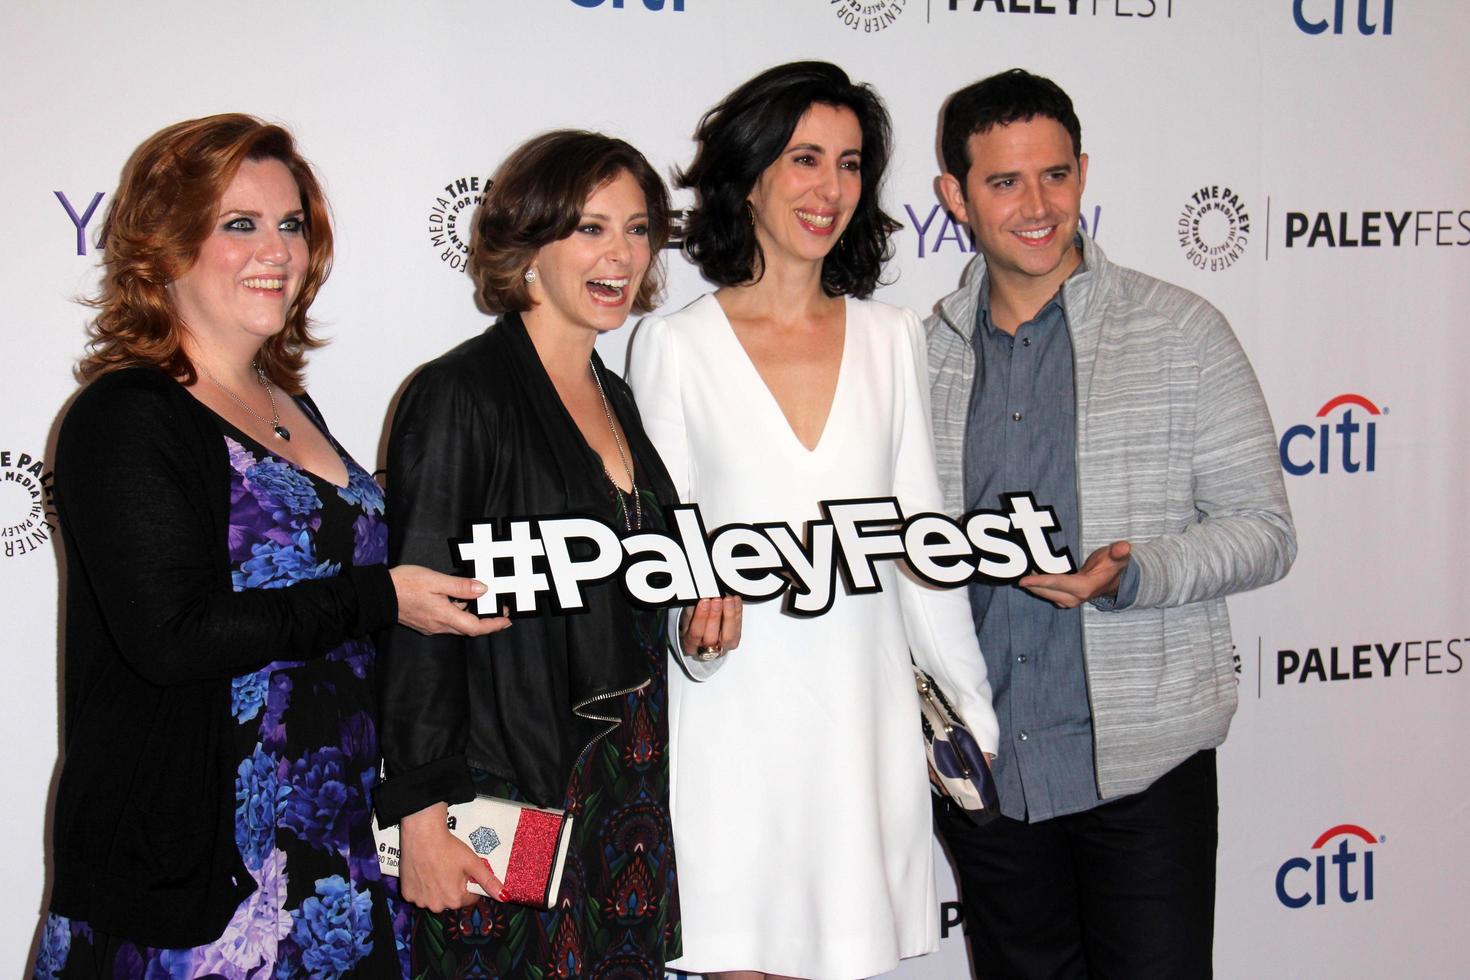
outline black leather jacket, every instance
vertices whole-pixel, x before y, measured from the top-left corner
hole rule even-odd
[[[649,681],[649,666],[635,639],[631,608],[615,580],[585,589],[590,610],[581,614],[522,616],[510,628],[485,637],[424,636],[398,626],[380,643],[381,739],[387,775],[375,798],[379,822],[388,825],[435,802],[460,802],[474,796],[471,767],[510,780],[535,805],[561,806],[572,768],[587,746],[611,728],[598,715],[618,715],[604,701]],[[518,315],[509,313],[489,329],[426,365],[410,383],[395,414],[388,448],[389,561],[457,571],[451,540],[467,539],[470,525],[498,518],[582,514],[614,522],[617,516],[600,457],[587,445],[557,395]],[[676,502],[671,482],[642,428],[630,391],[620,378],[604,370],[593,355],[636,462],[637,485],[665,505]]]

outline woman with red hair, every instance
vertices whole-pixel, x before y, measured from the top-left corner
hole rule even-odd
[[[130,158],[104,224],[105,267],[89,349],[78,372],[89,383],[66,414],[58,439],[55,483],[67,563],[64,762],[55,804],[55,884],[36,964],[36,976],[400,976],[402,970],[369,824],[378,763],[372,633],[396,621],[425,632],[485,633],[506,625],[503,619],[480,620],[454,603],[484,590],[476,583],[411,565],[387,569],[382,490],[330,435],[301,383],[305,351],[321,343],[310,335],[307,311],[330,268],[333,236],[320,186],[286,129],[230,113],[179,123],[148,138]]]

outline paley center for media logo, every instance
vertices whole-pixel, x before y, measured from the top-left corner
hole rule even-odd
[[[1175,0],[948,0],[947,7],[949,11],[998,14],[1021,14],[1126,18],[1142,20],[1154,18],[1171,19]]]
[[[1286,908],[1297,909],[1316,904],[1368,902],[1374,900],[1374,847],[1386,843],[1386,837],[1375,835],[1359,825],[1343,823],[1326,829],[1312,843],[1309,854],[1289,858],[1278,869],[1275,876],[1275,895]],[[1326,849],[1334,839],[1337,843],[1335,848]]]
[[[880,32],[891,26],[905,10],[908,0],[818,0],[827,5],[841,25],[851,31],[872,34]]]
[[[1383,36],[1393,34],[1394,0],[1356,0],[1356,22],[1345,21],[1345,14],[1353,8],[1342,0],[1290,0],[1293,21],[1298,30],[1309,35],[1322,35],[1330,30],[1333,35],[1343,35],[1347,25],[1355,26],[1358,34],[1371,37],[1381,30]],[[1369,17],[1377,17],[1376,22]]]
[[[1186,258],[1197,270],[1216,272],[1231,268],[1244,254],[1251,237],[1251,214],[1242,196],[1228,185],[1210,184],[1200,187],[1191,193],[1177,219],[1176,232],[1178,243]]]
[[[42,459],[29,453],[0,449],[0,556],[11,558],[34,552],[47,542],[55,529],[54,491],[51,471],[46,470]]]
[[[466,272],[469,257],[473,216],[483,197],[483,193],[489,189],[490,181],[476,176],[454,178],[437,192],[430,207],[427,220],[430,245],[434,248],[442,262],[457,271]]]
[[[968,226],[962,222],[956,222],[940,204],[935,203],[916,205],[905,203],[904,208],[909,220],[908,227],[916,233],[916,258],[922,259],[940,252],[950,245],[958,253],[973,254],[976,250],[974,237]],[[1090,214],[1084,210],[1079,216],[1079,225],[1094,241],[1098,241],[1101,218],[1101,205],[1094,205]],[[926,207],[927,211],[921,220],[919,215]]]
[[[1387,406],[1381,407],[1359,393],[1343,393],[1330,398],[1317,410],[1315,422],[1292,425],[1282,433],[1279,445],[1281,465],[1290,476],[1323,475],[1338,472],[1349,475],[1374,472],[1376,468],[1377,430],[1376,419],[1389,414]]]

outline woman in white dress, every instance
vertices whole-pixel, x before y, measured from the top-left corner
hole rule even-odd
[[[697,157],[680,179],[699,199],[687,227],[686,251],[718,289],[670,317],[646,319],[632,343],[629,374],[647,429],[684,500],[698,504],[706,527],[785,521],[798,530],[821,515],[819,501],[896,496],[905,514],[942,510],[929,435],[922,327],[914,313],[871,301],[895,224],[877,204],[891,139],[887,114],[877,96],[828,63],[807,62],[773,68],[741,86],[700,121]],[[855,596],[840,586],[826,614],[802,619],[773,602],[747,604],[744,646],[726,657],[717,648],[684,657],[670,679],[674,827],[684,919],[684,955],[670,966],[720,977],[868,977],[938,947],[927,768],[909,655],[936,678],[988,753],[996,748],[997,725],[964,591],[927,588],[892,562],[877,563],[881,590]]]

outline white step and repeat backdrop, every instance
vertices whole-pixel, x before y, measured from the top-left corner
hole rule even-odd
[[[7,666],[0,702],[7,802],[0,814],[8,871],[0,933],[12,969],[22,970],[46,894],[47,812],[58,752],[58,553],[49,464],[58,416],[71,394],[87,311],[74,301],[96,283],[96,231],[126,155],[143,137],[171,121],[232,109],[288,123],[323,176],[338,222],[337,268],[313,310],[333,342],[311,360],[311,392],[358,458],[380,460],[391,399],[413,367],[482,328],[463,269],[468,219],[488,174],[511,145],[549,127],[588,126],[629,138],[665,172],[689,160],[697,117],[732,86],[770,64],[801,58],[831,59],[880,90],[893,112],[898,150],[885,204],[904,224],[884,299],[926,311],[954,285],[972,247],[934,195],[936,110],[948,91],[1015,64],[1053,77],[1075,97],[1091,159],[1084,220],[1112,258],[1198,291],[1226,312],[1255,364],[1276,422],[1302,553],[1285,582],[1232,601],[1242,706],[1220,760],[1222,806],[1216,963],[1222,977],[1465,976],[1470,770],[1454,760],[1470,738],[1470,588],[1466,582],[1470,332],[1470,123],[1463,72],[1470,8],[1459,0],[421,0],[413,4],[321,1],[266,8],[142,0],[126,4],[15,2],[0,10],[0,97],[5,119],[0,248],[0,578]],[[965,976],[958,906],[946,901],[943,949],[896,972],[907,979]],[[705,288],[683,258],[669,252],[671,309]],[[606,356],[619,365],[625,336],[612,336]]]

